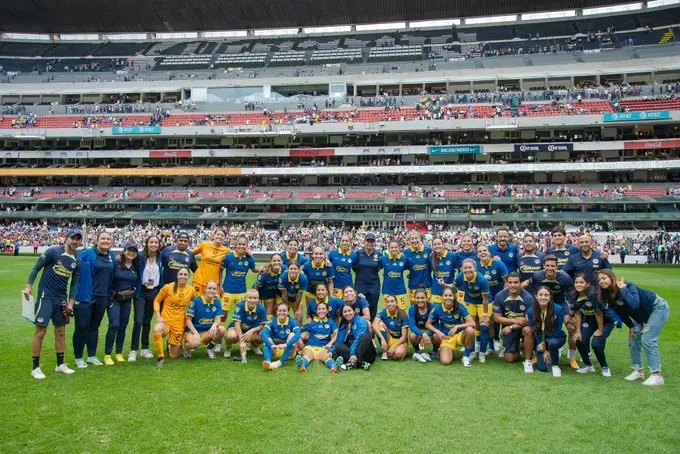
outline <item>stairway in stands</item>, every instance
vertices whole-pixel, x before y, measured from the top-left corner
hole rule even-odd
[[[674,35],[673,31],[670,27],[664,34],[659,43],[662,44],[666,44],[670,42],[674,41]]]

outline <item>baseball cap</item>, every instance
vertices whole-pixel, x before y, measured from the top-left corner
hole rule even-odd
[[[67,231],[67,238],[70,238],[75,236],[79,236],[82,238],[83,238],[83,234],[81,230],[79,229],[71,229]]]
[[[177,239],[185,239],[189,240],[190,238],[187,232],[181,232],[177,235]]]
[[[139,250],[137,244],[133,242],[129,242],[124,244],[124,250],[133,249],[137,251]]]
[[[370,233],[366,235],[365,238],[366,241],[374,241],[376,240],[376,236],[374,234]]]

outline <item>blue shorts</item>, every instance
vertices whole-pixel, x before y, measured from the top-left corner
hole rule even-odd
[[[51,319],[53,326],[65,326],[67,322],[62,313],[62,307],[67,305],[67,301],[51,298],[41,298],[36,299],[34,312],[35,316],[35,325],[47,327]]]

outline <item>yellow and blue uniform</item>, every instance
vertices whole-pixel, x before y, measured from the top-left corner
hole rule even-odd
[[[557,249],[553,247],[548,248],[546,255],[553,255],[557,258],[558,262],[557,267],[558,270],[563,270],[570,256],[577,254],[581,251],[576,246],[569,244],[565,244],[565,247],[562,249]]]
[[[288,317],[281,323],[277,316],[266,324],[261,333],[261,337],[264,345],[263,354],[265,361],[279,360],[283,365],[294,351],[296,342],[300,339],[300,329],[298,323],[294,318]],[[283,349],[278,349],[273,352],[272,347],[283,343],[287,346]],[[290,334],[293,334],[289,340]]]
[[[309,258],[298,252],[293,257],[289,257],[287,251],[280,252],[282,259],[282,263],[287,267],[291,261],[296,261],[301,268],[305,263],[310,262]]]
[[[502,261],[496,261],[490,258],[488,262],[482,264],[481,260],[477,262],[477,272],[483,275],[487,280],[489,284],[489,293],[490,291],[489,301],[505,287],[505,279],[508,274],[508,270]]]
[[[299,274],[297,278],[293,280],[289,277],[287,272],[284,272],[279,279],[278,286],[279,290],[285,289],[287,292],[288,301],[285,302],[290,305],[296,303],[296,300],[298,292],[305,292],[308,286],[308,278],[303,274]]]
[[[501,261],[505,266],[508,272],[515,272],[517,266],[516,261],[516,257],[519,256],[517,247],[514,244],[508,243],[505,249],[500,248],[497,243],[489,245],[488,249],[491,257],[499,257]]]
[[[448,310],[443,303],[434,305],[429,315],[428,319],[431,324],[445,335],[450,336],[449,339],[442,339],[439,347],[448,347],[455,351],[459,346],[463,346],[463,331],[459,331],[453,336],[448,335],[455,326],[466,323],[466,318],[470,316],[468,310],[463,305],[458,304],[458,310]],[[469,356],[469,352],[466,351],[466,356]]]
[[[166,283],[176,282],[177,278],[177,274],[180,269],[186,268],[195,273],[198,267],[194,254],[190,250],[178,251],[176,245],[163,249],[160,255],[161,270],[161,282]]]
[[[459,291],[458,300],[464,304],[471,316],[478,318],[480,329],[476,334],[480,345],[479,353],[485,353],[488,345],[489,329],[488,324],[482,322],[482,317],[487,315],[491,322],[492,318],[493,307],[490,300],[488,303],[486,315],[484,311],[483,300],[483,295],[490,293],[488,280],[477,271],[469,281],[461,271],[456,277],[454,284]]]
[[[536,251],[532,254],[523,254],[517,257],[516,264],[517,268],[516,269],[518,274],[520,274],[520,278],[522,282],[531,278],[533,274],[543,269],[543,262],[544,254],[540,252]]]
[[[346,251],[341,250],[339,247],[330,252],[328,256],[329,261],[331,262],[334,273],[334,296],[342,299],[344,295],[343,290],[348,286],[352,286],[353,281],[352,276],[352,268],[357,264],[357,254],[350,249]]]
[[[240,301],[244,299],[247,291],[247,274],[249,270],[255,272],[256,270],[256,264],[254,258],[247,253],[242,256],[233,251],[225,256],[222,262],[222,267],[225,271],[225,278],[223,284],[224,295],[223,296],[225,308],[224,309],[228,312]]]
[[[205,300],[203,296],[198,296],[193,299],[187,309],[186,315],[192,317],[192,324],[201,335],[203,333],[211,328],[214,322],[215,317],[220,317],[224,316],[220,299],[215,298],[209,303]]]
[[[455,278],[456,266],[458,262],[458,255],[450,251],[446,251],[443,256],[439,256],[435,253],[432,254],[432,268],[433,274],[431,295],[431,300],[434,304],[443,302],[442,297],[444,287],[437,281],[442,278],[446,284],[452,284]],[[436,267],[434,264],[436,261]]]
[[[519,293],[516,297],[512,297],[506,288],[494,296],[493,305],[493,311],[498,314],[504,317],[513,319],[518,318],[524,318],[529,308],[533,306],[534,298],[527,290],[521,288]],[[505,352],[510,353],[519,352],[521,337],[522,339],[521,330],[514,330],[509,334],[503,334],[503,347]]]
[[[570,310],[566,300],[567,294],[573,287],[573,282],[570,276],[563,271],[556,271],[556,279],[547,279],[545,270],[542,270],[535,273],[530,280],[529,291],[535,295],[538,289],[542,286],[546,286],[550,291],[552,295],[554,303],[559,305],[568,311]]]
[[[307,323],[302,327],[301,332],[309,332],[309,337],[305,345],[305,349],[311,349],[315,360],[319,360],[324,361],[329,369],[335,366],[335,361],[330,357],[329,352],[325,347],[337,335],[338,329],[338,325],[334,320],[325,318],[314,317],[311,322]],[[302,364],[304,368],[308,367],[309,361],[306,357],[302,357]]]
[[[421,336],[425,333],[429,335],[433,334],[427,330],[426,325],[428,319],[431,312],[434,307],[432,303],[428,302],[426,308],[426,312],[423,314],[420,313],[417,305],[415,304],[411,305],[408,310],[408,316],[409,328],[411,332],[417,336]]]
[[[404,273],[410,266],[409,259],[402,254],[396,256],[392,256],[388,253],[387,255],[383,255],[380,259],[384,272],[383,277],[382,290],[383,296],[392,296],[396,297],[399,308],[405,311],[408,306],[406,287],[404,281]]]
[[[562,270],[568,274],[573,278],[578,274],[585,274],[588,278],[590,283],[593,287],[597,287],[597,277],[600,270],[605,269],[611,269],[611,265],[608,261],[601,258],[601,254],[593,249],[591,257],[587,259],[583,257],[582,253],[572,254],[570,256]]]
[[[37,261],[27,280],[28,284],[32,285],[41,269],[43,270],[39,285],[34,313],[35,324],[41,326],[47,326],[50,320],[57,326],[64,326],[66,321],[62,313],[62,306],[67,305],[68,294],[74,299],[78,286],[81,264],[77,257],[66,253],[64,246],[53,246],[43,253]],[[69,279],[71,280],[70,288],[67,294]]]
[[[338,298],[333,297],[329,295],[324,302],[326,302],[328,306],[328,318],[336,320],[340,317],[342,312],[342,308],[344,305],[344,301]],[[312,318],[317,316],[316,311],[317,304],[318,304],[316,299],[310,299],[307,303],[307,313],[308,317]]]
[[[303,273],[307,276],[308,282],[307,288],[305,289],[307,293],[307,300],[314,298],[314,289],[319,284],[324,284],[328,287],[329,280],[335,278],[335,274],[332,266],[328,267],[325,261],[322,262],[321,266],[316,266],[313,261],[309,261],[302,266]]]
[[[229,328],[235,327],[235,322],[240,322],[241,326],[241,331],[244,332],[261,325],[265,325],[267,322],[267,316],[264,305],[259,302],[252,310],[248,309],[246,301],[241,301],[235,307],[232,321],[229,326]]]
[[[378,313],[376,317],[381,321],[384,328],[382,331],[384,336],[388,342],[388,347],[390,347],[397,343],[401,337],[403,328],[408,326],[408,317],[404,311],[398,308],[394,313],[391,313],[385,308]]]
[[[253,287],[258,287],[260,299],[264,302],[272,302],[278,303],[282,302],[281,293],[279,286],[280,279],[287,269],[283,265],[279,273],[269,272],[265,271],[258,273],[256,280]]]
[[[424,289],[428,291],[428,299],[431,295],[432,281],[432,269],[431,265],[432,255],[432,248],[422,245],[416,249],[411,247],[405,248],[403,252],[404,256],[408,259],[409,266],[407,269],[409,270],[408,281],[409,297],[412,302],[415,295],[415,290],[420,289]]]

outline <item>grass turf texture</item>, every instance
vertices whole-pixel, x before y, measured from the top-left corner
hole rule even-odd
[[[55,359],[52,327],[48,331],[41,359],[47,379],[39,382],[30,377],[30,345],[33,327],[20,316],[19,295],[36,257],[0,257],[0,303],[5,316],[0,321],[2,336],[0,366],[4,383],[2,398],[4,429],[0,435],[0,452],[193,452],[261,452],[271,450],[282,452],[403,452],[452,451],[483,452],[496,447],[507,451],[602,452],[675,452],[680,442],[680,426],[678,408],[680,393],[680,290],[680,268],[619,267],[622,277],[658,292],[671,303],[671,316],[660,341],[666,386],[651,389],[622,379],[630,372],[626,330],[615,329],[607,344],[607,356],[615,377],[606,379],[598,373],[582,376],[570,370],[562,358],[563,377],[557,380],[547,373],[524,374],[521,364],[506,365],[496,356],[465,370],[458,359],[448,368],[437,363],[419,364],[409,359],[402,363],[377,361],[369,372],[358,370],[331,376],[321,364],[312,365],[306,374],[300,374],[292,362],[269,374],[261,369],[261,357],[250,354],[247,366],[221,357],[211,362],[202,347],[191,360],[167,361],[163,370],[156,370],[152,360],[88,368],[70,376],[54,374]],[[67,327],[66,361],[73,367],[72,325]],[[103,340],[108,322],[105,317],[100,332],[99,358],[103,358]],[[129,347],[129,332],[124,353]]]

